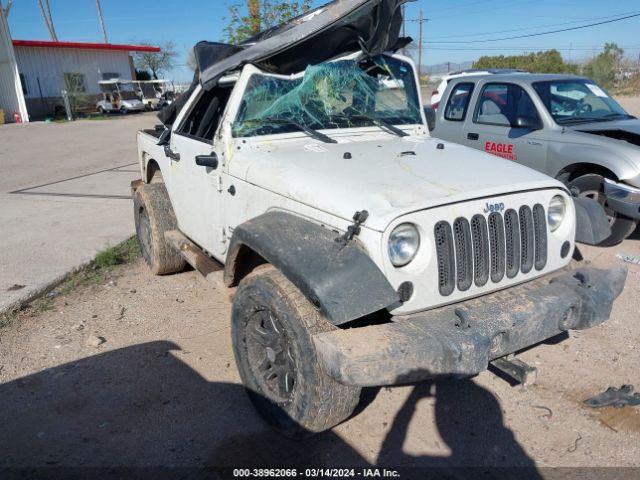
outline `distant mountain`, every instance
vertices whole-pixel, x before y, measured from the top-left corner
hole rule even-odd
[[[473,61],[465,61],[467,62],[456,63],[452,62],[448,63],[444,63],[432,65],[426,65],[422,67],[423,73],[430,75],[439,74],[443,74],[456,71],[464,70],[472,68]]]

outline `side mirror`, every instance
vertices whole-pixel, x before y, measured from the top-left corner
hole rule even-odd
[[[516,117],[514,127],[519,128],[531,130],[539,130],[543,129],[542,122],[537,118],[525,116]]]
[[[430,106],[423,106],[424,113],[427,121],[428,127],[430,132],[434,130],[436,123],[436,111]]]

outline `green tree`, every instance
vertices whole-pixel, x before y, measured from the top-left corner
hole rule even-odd
[[[248,0],[246,4],[237,3],[229,7],[229,13],[228,24],[224,29],[226,40],[231,43],[237,44],[262,31],[286,22],[299,15],[310,10],[311,6],[312,0]]]
[[[473,64],[473,68],[486,70],[491,69],[505,68],[510,69],[521,69],[534,73],[577,73],[577,66],[564,61],[559,51],[553,50],[542,51],[523,55],[509,56],[500,55],[498,56],[484,56],[479,59]]]
[[[170,40],[159,45],[161,52],[137,52],[135,55],[135,60],[136,68],[149,71],[154,79],[158,79],[161,74],[169,70],[175,66],[175,62],[178,55],[174,43]],[[142,42],[142,45],[152,45],[148,42]]]
[[[607,43],[604,47],[604,51],[600,54],[590,60],[583,66],[582,73],[599,84],[606,88],[613,88],[616,78],[616,73],[623,59],[624,51],[615,43]]]

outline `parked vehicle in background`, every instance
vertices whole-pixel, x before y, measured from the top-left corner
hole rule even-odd
[[[145,106],[137,96],[131,81],[124,81],[117,79],[99,81],[103,98],[96,105],[97,111],[103,114],[116,112],[123,113],[145,111]]]
[[[171,81],[164,79],[155,79],[157,80],[139,81],[131,81],[132,84],[137,97],[143,104],[146,111],[155,110],[164,107],[164,96],[168,91],[167,89]]]
[[[173,91],[169,90],[169,91],[164,92],[159,100],[158,107],[158,109],[161,109],[170,105],[174,102],[177,97],[176,93]]]
[[[489,75],[460,78],[451,81],[444,95],[443,107],[438,112],[433,136],[472,147],[522,164],[543,172],[561,181],[576,195],[597,200],[607,211],[612,232],[610,237],[602,242],[603,246],[616,244],[628,237],[636,228],[640,217],[640,121],[628,113],[603,89],[587,78],[565,75],[535,74]]]
[[[230,323],[236,365],[251,400],[264,419],[283,433],[298,436],[330,429],[351,415],[359,401],[361,388],[414,382],[443,375],[475,376],[493,361],[571,329],[586,329],[606,321],[626,279],[624,265],[597,268],[580,261],[575,242],[599,240],[610,233],[604,212],[592,199],[573,199],[561,183],[541,173],[468,148],[430,138],[421,105],[417,70],[411,59],[394,53],[407,44],[399,35],[403,0],[341,0],[324,6],[236,46],[201,42],[194,51],[199,67],[192,88],[159,115],[166,127],[137,133],[141,180],[132,184],[136,230],[145,261],[155,274],[178,273],[188,262],[206,277],[224,264],[224,283],[234,294]]]
[[[527,73],[522,70],[514,69],[497,69],[483,70],[469,69],[448,74],[442,78],[442,79],[436,90],[432,92],[431,101],[431,105],[436,111],[438,108],[442,97],[448,85],[451,81],[462,77],[475,76],[494,74],[503,74],[520,72]]]

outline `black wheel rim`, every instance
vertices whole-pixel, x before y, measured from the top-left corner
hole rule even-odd
[[[245,339],[249,365],[253,375],[261,390],[275,403],[282,404],[289,402],[293,395],[296,382],[296,370],[290,342],[279,320],[268,310],[257,310],[250,317],[246,324]]]
[[[152,262],[152,253],[153,249],[152,242],[152,237],[150,223],[146,209],[140,206],[139,211],[139,221],[137,227],[137,234],[140,244],[143,257],[145,261],[150,266]]]

